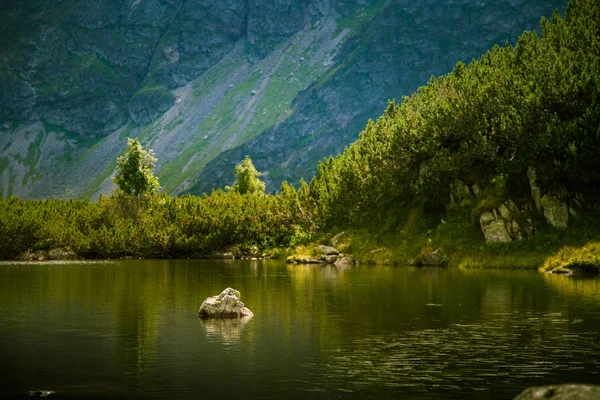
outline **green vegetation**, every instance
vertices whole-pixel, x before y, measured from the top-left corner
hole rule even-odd
[[[232,187],[227,187],[228,191],[243,195],[248,194],[253,195],[264,194],[266,187],[264,182],[260,180],[261,173],[257,171],[250,158],[247,155],[242,162],[236,166],[236,170],[235,181]]]
[[[546,268],[584,269],[597,262],[597,246],[586,244],[600,242],[600,177],[597,159],[600,149],[600,5],[592,0],[572,0],[564,19],[555,14],[551,21],[542,19],[542,37],[527,31],[514,47],[496,47],[468,66],[458,63],[452,73],[432,80],[400,105],[392,102],[377,123],[370,121],[358,140],[339,155],[322,161],[311,184],[302,181],[298,191],[284,182],[281,194],[254,196],[265,189],[249,157],[237,167],[236,181],[228,192],[218,191],[209,196],[176,198],[153,194],[159,183],[151,174],[155,159],[145,158],[139,142],[130,141],[128,153],[119,158],[120,171],[115,180],[123,190],[96,202],[26,202],[15,199],[4,200],[0,227],[9,239],[0,250],[1,257],[12,257],[28,249],[66,247],[85,257],[113,257],[130,255],[159,257],[204,254],[237,246],[284,247],[326,242],[335,234],[346,231],[339,248],[365,262],[405,264],[440,247],[453,266],[534,268],[546,264]],[[514,206],[517,225],[532,227],[517,239],[515,231],[507,243],[486,243],[480,220],[485,212],[497,219],[505,203]],[[560,203],[570,221],[568,230],[552,227],[533,194],[530,170],[536,170],[535,188]],[[241,95],[256,83],[251,76],[248,85],[230,91]],[[133,185],[135,175],[141,171],[140,186]],[[215,126],[205,126],[204,132],[212,132]],[[566,245],[582,250],[561,250]],[[171,169],[185,167],[173,162]],[[131,157],[132,147],[140,157]],[[206,145],[195,143],[189,150]]]
[[[592,242],[580,248],[568,247],[563,248],[555,255],[546,260],[542,268],[546,271],[551,271],[555,273],[566,272],[600,272],[600,242]]]
[[[119,157],[117,163],[118,170],[114,178],[115,183],[126,195],[133,196],[139,199],[144,196],[156,194],[160,187],[158,179],[153,174],[157,160],[153,155],[152,150],[146,151],[143,149],[138,139],[134,139],[128,138],[127,149],[124,155]]]
[[[484,265],[495,258],[520,266],[539,266],[565,239],[562,231],[546,229],[545,217],[534,208],[527,172],[532,167],[538,172],[536,181],[542,192],[551,194],[584,213],[586,218],[597,214],[597,201],[600,191],[597,157],[600,151],[600,11],[599,3],[589,0],[571,1],[564,20],[555,14],[551,21],[542,19],[542,37],[527,31],[514,47],[495,47],[480,59],[467,66],[458,62],[452,74],[431,80],[410,98],[404,98],[401,105],[391,102],[384,114],[376,123],[370,122],[357,140],[341,154],[320,163],[317,176],[311,181],[307,206],[317,232],[335,232],[351,229],[359,244],[354,250],[373,260],[387,262],[414,258],[425,248],[441,247],[454,258],[455,264]],[[498,206],[508,199],[513,199],[530,215],[539,230],[533,237],[501,245],[486,245],[479,223],[480,213]],[[452,188],[457,182],[482,189],[476,193],[471,189],[457,197]],[[530,252],[525,262],[507,259],[510,254]],[[552,244],[544,245],[542,239],[548,239]],[[590,239],[598,229],[591,228]]]
[[[214,252],[236,247],[242,251],[247,248],[255,247],[261,250],[281,246],[293,245],[300,229],[296,224],[295,192],[287,190],[285,194],[273,196],[242,195],[237,193],[214,192],[211,196],[171,198],[165,195],[148,196],[142,201],[118,191],[108,198],[103,196],[96,202],[77,200],[61,200],[27,201],[16,198],[0,199],[0,235],[3,239],[0,243],[0,258],[13,259],[26,251],[46,250],[62,248],[75,252],[80,257],[89,258],[144,257],[148,258],[206,256]]]

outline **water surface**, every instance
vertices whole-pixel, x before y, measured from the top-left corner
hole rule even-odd
[[[3,395],[20,396],[36,389],[56,390],[54,397],[123,398],[308,398],[511,399],[527,386],[552,383],[600,383],[600,280],[518,271],[395,268],[377,267],[289,266],[277,261],[184,261],[170,260],[37,264],[0,264],[0,357]],[[203,299],[230,286],[239,290],[255,317],[245,324],[235,321],[200,321],[195,314]]]

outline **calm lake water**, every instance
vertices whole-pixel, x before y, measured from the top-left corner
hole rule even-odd
[[[545,275],[538,272],[378,267],[289,266],[276,261],[185,261],[169,260],[50,264],[0,264],[0,362],[2,367],[0,396],[22,396],[30,390],[44,389],[55,390],[54,398],[291,398],[511,399],[527,386],[552,383],[600,383],[600,280]],[[195,313],[203,300],[229,286],[241,290],[242,300],[256,315],[247,323],[199,320]]]

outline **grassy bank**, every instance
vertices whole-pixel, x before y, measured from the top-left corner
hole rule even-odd
[[[347,229],[340,235],[327,234],[320,237],[314,244],[327,244],[334,245],[342,252],[352,254],[355,259],[362,263],[368,264],[409,265],[423,255],[437,249],[441,249],[442,253],[448,257],[450,267],[472,268],[539,269],[548,270],[566,268],[575,271],[583,270],[589,272],[600,271],[600,217],[590,214],[576,221],[566,230],[560,230],[540,221],[536,233],[531,237],[505,244],[486,243],[480,228],[476,222],[446,221],[438,225],[425,223],[415,226],[415,221],[424,222],[418,211],[413,211],[413,220],[400,227],[394,224],[387,227],[373,227],[361,229]],[[305,254],[314,246],[305,244],[296,251]]]

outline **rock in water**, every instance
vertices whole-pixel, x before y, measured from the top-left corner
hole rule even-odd
[[[556,400],[591,400],[600,398],[600,386],[569,384],[564,385],[557,385],[528,388],[515,398],[514,400]]]
[[[207,298],[202,304],[198,312],[198,316],[201,318],[235,318],[250,317],[254,315],[240,300],[240,292],[231,288],[227,288],[219,294],[219,295]]]

